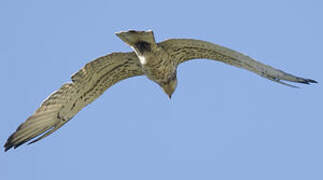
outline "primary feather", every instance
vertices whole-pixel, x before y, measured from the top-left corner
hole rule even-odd
[[[248,56],[228,48],[208,42],[199,40],[189,39],[171,39],[159,43],[159,46],[165,49],[169,53],[172,58],[176,60],[177,65],[178,65],[189,60],[198,59],[210,59],[215,60],[231,65],[248,70],[270,80],[292,87],[296,87],[296,86],[288,84],[280,80],[283,80],[292,82],[309,84],[310,83],[318,83],[311,79],[304,78],[298,77],[293,75],[274,68],[270,66],[257,61]]]
[[[79,71],[72,76],[72,82],[64,84],[59,90],[51,94],[31,116],[23,123],[16,130],[8,139],[4,146],[6,151],[13,147],[16,148],[22,144],[40,135],[42,135],[30,143],[35,142],[47,136],[55,131],[67,122],[77,113],[83,108],[97,98],[108,88],[119,81],[131,77],[141,75],[143,74],[137,56],[133,53],[113,53],[106,56],[101,57],[87,64]]]

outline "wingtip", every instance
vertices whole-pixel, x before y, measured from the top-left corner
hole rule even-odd
[[[310,79],[299,79],[301,80],[297,82],[299,82],[305,84],[318,83],[317,81]]]
[[[7,140],[3,147],[4,147],[4,151],[6,152],[13,147],[14,147],[14,144],[12,142],[12,134]]]
[[[4,146],[4,152],[6,152],[13,147],[11,146]]]
[[[310,79],[308,79],[308,82],[311,83],[319,83],[317,81]]]
[[[10,136],[6,142],[4,146],[4,151],[6,152],[12,148],[16,149],[18,147],[26,142],[27,141],[22,141],[18,143],[13,142],[13,138],[14,134]]]
[[[17,146],[12,143],[7,141],[7,142],[4,146],[4,152],[6,152],[12,148],[16,149],[19,145]]]
[[[16,142],[15,138],[17,131],[21,130],[23,126],[23,123],[19,125],[15,132],[10,135],[7,140],[3,147],[4,147],[4,151],[6,152],[12,148],[16,149],[18,147],[27,141],[18,142],[17,144],[17,140]]]

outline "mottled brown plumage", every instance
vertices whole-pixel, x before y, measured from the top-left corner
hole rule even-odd
[[[282,80],[305,84],[316,83],[316,81],[295,76],[256,61],[251,58],[233,50],[211,43],[203,41],[190,39],[170,39],[156,44],[152,31],[132,31],[134,30],[116,33],[118,37],[128,44],[136,52],[122,53],[113,53],[95,60],[87,64],[78,72],[72,76],[72,82],[66,83],[57,91],[51,94],[31,116],[23,123],[18,128],[8,139],[4,146],[6,151],[13,147],[16,148],[22,144],[29,141],[33,143],[51,134],[67,122],[84,107],[95,100],[108,88],[121,80],[140,75],[145,75],[150,79],[160,85],[167,95],[171,97],[177,86],[176,69],[179,64],[188,60],[205,58],[220,61],[238,67],[246,69],[266,78],[279,83],[293,87],[296,87],[281,81]]]

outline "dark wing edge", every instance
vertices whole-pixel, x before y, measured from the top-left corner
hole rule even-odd
[[[139,61],[134,53],[114,53],[98,58],[90,62],[72,76],[72,81],[65,84],[58,90],[51,94],[48,98],[44,100],[39,108],[24,122],[19,126],[13,134],[9,137],[4,146],[5,152],[12,148],[16,148],[25,143],[37,137],[39,137],[28,144],[30,144],[38,141],[48,136],[62,126],[67,122],[84,107],[95,100],[97,98],[107,89],[114,84],[120,81],[135,76],[143,75]]]
[[[199,40],[189,39],[170,39],[165,41],[158,43],[159,46],[165,49],[174,60],[177,61],[177,65],[192,59],[210,59],[215,60],[231,65],[248,70],[257,74],[263,77],[278,83],[291,87],[298,87],[284,82],[284,81],[288,81],[298,83],[308,84],[313,83],[318,83],[315,80],[296,76],[283,71],[264,64],[255,60],[250,57],[238,52],[228,48],[208,42]]]

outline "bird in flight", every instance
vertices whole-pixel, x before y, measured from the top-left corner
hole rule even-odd
[[[177,66],[182,63],[194,59],[209,59],[218,61],[241,68],[248,70],[270,80],[292,87],[297,87],[283,81],[308,84],[317,82],[314,80],[295,76],[266,65],[238,52],[219,45],[204,41],[191,39],[171,39],[156,43],[152,30],[142,31],[129,30],[115,33],[118,37],[132,48],[134,52],[125,52],[112,53],[94,60],[85,65],[82,69],[71,76],[72,82],[64,83],[61,88],[51,94],[31,116],[17,128],[15,132],[10,136],[4,146],[5,150],[18,147],[26,142],[31,141],[29,144],[36,142],[51,134],[67,122],[83,108],[87,105],[92,102],[111,86],[120,81],[131,77],[144,75],[159,85],[170,98],[175,90],[177,85]]]

